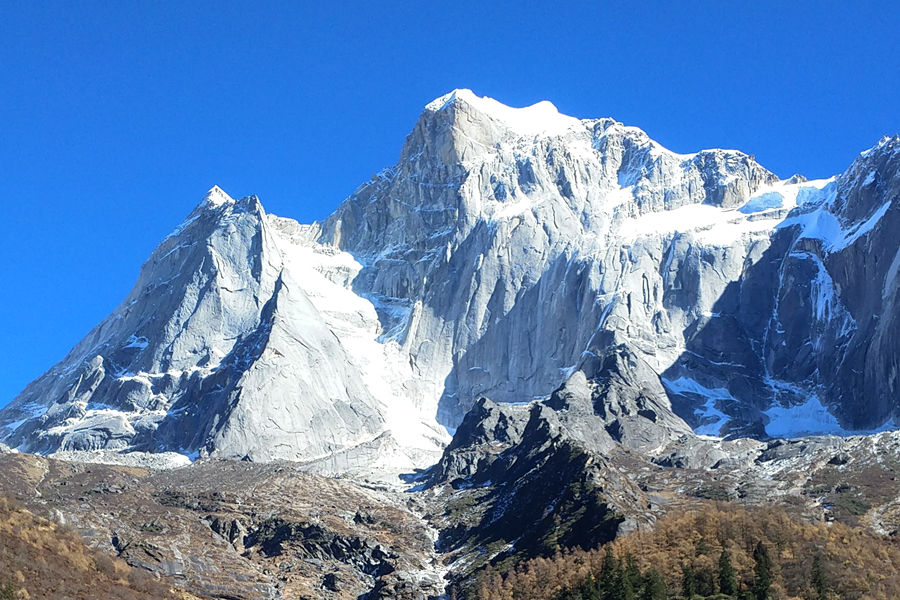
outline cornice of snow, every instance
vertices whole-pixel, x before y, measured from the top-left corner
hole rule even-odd
[[[626,125],[610,117],[581,119],[560,113],[554,104],[548,101],[541,101],[528,107],[514,108],[487,96],[482,97],[477,95],[470,89],[461,88],[444,95],[427,104],[425,108],[427,112],[436,113],[447,110],[461,102],[505,127],[509,131],[521,137],[554,137],[561,136],[577,128],[593,130],[595,135],[607,135],[614,132],[625,137],[629,137],[642,146],[648,146],[653,156],[664,153],[681,160],[686,161],[709,155],[719,157],[732,156],[753,158],[739,150],[719,148],[709,148],[690,153],[680,153],[672,151],[653,139],[644,131],[638,127]]]
[[[460,101],[465,103],[491,118],[503,124],[509,129],[522,136],[554,135],[562,135],[571,128],[582,124],[581,119],[561,114],[550,101],[542,101],[530,106],[521,108],[513,108],[488,97],[479,97],[468,89],[457,89],[427,104],[426,111],[439,112]]]

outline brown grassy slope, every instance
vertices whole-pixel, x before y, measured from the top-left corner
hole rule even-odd
[[[34,515],[10,500],[0,497],[0,589],[11,584],[17,598],[36,600],[65,598],[73,600],[102,598],[128,600],[143,600],[153,598],[186,598],[183,594],[178,593],[143,572],[132,570],[125,562],[86,548],[79,536],[52,522]]]
[[[729,549],[738,578],[745,588],[753,581],[753,548],[762,540],[776,559],[775,598],[816,598],[810,586],[810,570],[813,559],[817,554],[821,556],[832,591],[843,600],[894,600],[900,597],[900,544],[895,540],[876,535],[867,530],[838,523],[805,524],[793,519],[783,510],[768,507],[745,509],[733,504],[715,504],[709,503],[698,510],[671,514],[660,520],[652,531],[635,532],[613,543],[616,555],[622,557],[629,552],[643,569],[654,568],[663,574],[671,591],[679,591],[683,564],[691,564],[696,571],[706,569],[714,573],[722,548]],[[483,577],[476,596],[480,600],[508,600],[524,598],[552,598],[563,588],[577,584],[590,574],[599,572],[603,550],[587,552],[575,552],[550,559],[536,559],[525,563],[503,577],[495,573]]]

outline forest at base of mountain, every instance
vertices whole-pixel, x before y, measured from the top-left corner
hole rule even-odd
[[[538,598],[550,600],[661,600],[680,598],[803,600],[887,600],[900,598],[900,544],[895,539],[837,522],[802,523],[780,508],[768,507],[744,508],[734,504],[708,503],[694,510],[672,513],[659,520],[651,531],[636,530],[600,550],[561,552],[550,558],[533,558],[504,573],[489,569],[480,576],[472,595],[479,600],[516,600]],[[735,589],[730,588],[729,569]]]

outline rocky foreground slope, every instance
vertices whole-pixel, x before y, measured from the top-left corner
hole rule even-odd
[[[602,379],[574,381],[544,402],[509,406],[482,400],[469,413],[439,463],[402,487],[307,474],[301,464],[279,461],[260,463],[206,459],[172,470],[69,461],[21,453],[0,453],[0,495],[12,496],[38,515],[78,530],[89,545],[157,578],[160,582],[202,598],[411,600],[472,598],[485,571],[502,572],[533,557],[552,556],[564,549],[592,549],[625,534],[651,530],[659,517],[713,501],[782,507],[797,521],[824,523],[837,521],[890,537],[900,532],[900,435],[896,432],[849,438],[826,437],[764,442],[748,439],[727,442],[684,435],[665,444],[665,451],[647,454],[641,445],[654,435],[652,426],[631,430],[623,425],[634,421],[631,402],[607,402],[616,384]],[[621,430],[625,444],[608,441]],[[110,455],[100,453],[93,460],[110,461]]]

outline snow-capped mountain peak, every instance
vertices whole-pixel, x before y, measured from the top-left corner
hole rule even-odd
[[[398,162],[359,188],[325,222],[307,225],[266,214],[256,196],[234,200],[218,187],[153,251],[127,299],[59,364],[31,384],[0,415],[0,440],[29,451],[108,448],[307,461],[326,473],[377,467],[410,469],[434,461],[448,435],[481,395],[509,403],[547,397],[562,385],[603,391],[605,370],[595,364],[614,354],[623,372],[655,373],[654,414],[669,413],[671,399],[673,431],[684,432],[683,419],[703,433],[761,436],[790,430],[783,421],[795,406],[829,407],[846,430],[879,427],[895,413],[891,397],[900,321],[891,315],[898,287],[897,214],[900,162],[890,140],[863,155],[837,180],[783,182],[741,151],[711,150],[683,155],[668,151],[640,130],[609,119],[581,120],[562,115],[548,102],[517,109],[460,89],[428,104],[405,143]],[[641,397],[635,394],[621,426],[643,432]],[[621,388],[637,380],[629,375],[615,384]]]
[[[513,108],[488,97],[479,97],[468,89],[457,89],[433,101],[426,106],[426,111],[437,112],[445,110],[458,102],[462,102],[521,136],[548,136],[561,135],[570,129],[583,124],[579,119],[561,114],[551,102],[545,100],[524,108]]]
[[[206,194],[201,202],[201,205],[219,206],[225,203],[232,203],[235,201],[228,194],[217,185],[214,185]]]

